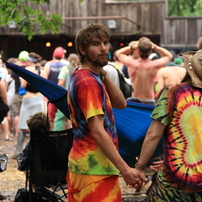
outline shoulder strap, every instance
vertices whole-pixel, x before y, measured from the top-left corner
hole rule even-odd
[[[39,66],[36,66],[35,69],[38,70],[38,75],[40,75],[41,71],[41,70]]]
[[[122,74],[114,65],[110,63],[106,64],[109,65],[115,68],[120,76],[121,73]],[[124,75],[122,75],[122,76],[123,76]]]

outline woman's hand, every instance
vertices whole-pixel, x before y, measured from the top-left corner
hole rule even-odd
[[[151,170],[155,172],[159,171],[159,170],[163,163],[163,159],[162,161],[157,161],[152,163],[155,164],[150,166]]]

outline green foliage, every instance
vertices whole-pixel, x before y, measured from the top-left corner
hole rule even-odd
[[[168,15],[171,16],[202,16],[202,0],[167,0],[168,2]],[[148,1],[146,0],[114,0],[117,1]],[[151,1],[153,1],[152,0],[148,0]],[[156,0],[153,0],[154,1]]]
[[[202,0],[168,0],[169,9],[168,14],[170,16],[201,16],[202,14]]]
[[[27,35],[29,40],[31,39],[34,34],[33,27],[34,25],[38,25],[39,31],[43,34],[50,30],[52,34],[60,33],[59,32],[59,27],[62,23],[62,18],[61,16],[56,14],[52,14],[48,15],[43,12],[43,5],[48,4],[51,2],[48,0],[29,0],[33,4],[35,9],[32,9],[28,6],[28,0],[5,0],[0,0],[0,25],[8,25],[10,21],[14,21],[17,26],[19,30],[19,32],[23,32],[26,36]]]

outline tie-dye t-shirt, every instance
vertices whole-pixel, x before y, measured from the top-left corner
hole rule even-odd
[[[115,123],[110,100],[107,93],[105,88],[99,76],[90,71],[86,69],[81,69],[79,70],[75,70],[71,77],[70,82],[68,93],[68,102],[74,135],[73,147],[72,148],[69,155],[69,167],[71,172],[79,174],[92,175],[118,175],[119,171],[103,153],[97,145],[93,138],[92,138],[90,130],[87,123],[87,120],[92,117],[98,115],[102,115],[104,127],[106,131],[111,138],[115,146],[118,150],[118,139],[116,130]]]
[[[164,162],[162,167],[157,176],[162,185],[170,190],[181,190],[188,193],[197,192],[202,191],[202,89],[196,88],[188,83],[181,83],[181,84],[170,87],[170,89],[166,89],[161,96],[159,101],[151,116],[153,120],[158,120],[166,126],[163,136],[164,138],[164,152],[163,156]]]

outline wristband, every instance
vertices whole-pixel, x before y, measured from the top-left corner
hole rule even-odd
[[[135,168],[141,168],[139,169],[143,170],[148,167],[146,166],[148,165],[139,165],[138,161],[135,165]]]
[[[106,76],[107,73],[104,69],[104,74],[100,74],[101,80],[103,81],[105,76]]]

